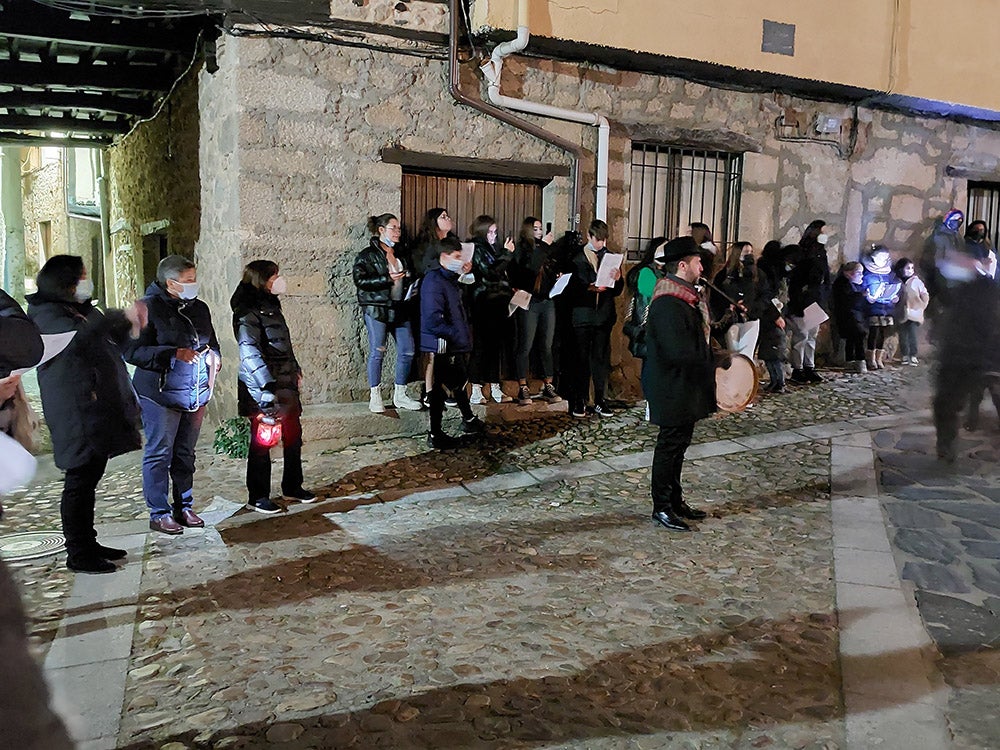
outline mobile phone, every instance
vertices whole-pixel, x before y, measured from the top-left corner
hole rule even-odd
[[[546,234],[551,233],[552,229],[552,222],[547,222],[546,225]]]

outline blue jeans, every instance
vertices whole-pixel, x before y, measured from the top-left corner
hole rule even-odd
[[[388,336],[391,332],[396,344],[397,356],[395,375],[395,384],[403,385],[407,383],[414,353],[414,344],[409,321],[390,323],[381,322],[364,313],[364,318],[369,340],[369,354],[367,362],[367,371],[369,386],[374,387],[381,384],[381,374]]]
[[[193,412],[182,411],[165,407],[145,397],[139,398],[146,441],[142,467],[143,491],[152,520],[169,514],[174,510],[191,509],[193,502],[193,476],[195,469],[195,447],[200,433],[205,411],[205,406]],[[169,493],[171,480],[173,504]]]
[[[917,352],[917,330],[921,324],[917,322],[908,320],[899,324],[899,346],[901,356],[906,357],[911,356],[916,358]]]

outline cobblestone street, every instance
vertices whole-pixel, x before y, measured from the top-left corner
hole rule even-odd
[[[693,534],[671,534],[649,521],[649,465],[655,432],[637,405],[608,420],[571,420],[563,414],[493,426],[489,437],[452,452],[428,453],[421,438],[379,439],[336,450],[318,443],[306,447],[306,474],[327,500],[268,518],[243,509],[243,462],[201,452],[195,506],[209,524],[173,538],[149,533],[135,454],[113,461],[99,493],[100,538],[130,549],[129,562],[116,575],[73,578],[59,554],[15,567],[32,620],[32,640],[71,728],[83,748],[763,748],[986,748],[1000,745],[997,608],[1000,597],[996,420],[984,406],[983,427],[963,439],[963,456],[946,472],[935,461],[925,366],[859,376],[834,372],[824,384],[764,398],[743,414],[708,419],[699,425],[683,476],[689,501],[710,513]],[[59,476],[48,471],[30,488],[7,499],[2,533],[58,529]]]

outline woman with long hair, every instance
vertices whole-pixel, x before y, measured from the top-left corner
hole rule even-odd
[[[109,310],[104,314],[92,303],[93,286],[81,257],[57,254],[48,260],[37,275],[37,293],[28,296],[28,315],[42,334],[75,333],[67,348],[37,369],[44,416],[51,433],[55,463],[65,474],[60,510],[69,570],[87,573],[111,573],[117,569],[112,561],[124,558],[127,551],[99,545],[94,524],[96,490],[110,458],[141,448],[139,406],[124,364],[122,349],[130,339],[136,339],[147,321],[147,307],[138,301],[127,310]]]
[[[513,292],[506,273],[516,247],[509,236],[503,246],[498,247],[498,229],[495,219],[488,215],[479,215],[470,226],[470,241],[474,246],[472,273],[475,279],[469,288],[473,343],[469,374],[472,385],[471,404],[482,404],[491,396],[498,403],[512,401],[511,397],[503,393],[500,383],[505,356],[513,340],[508,306]]]
[[[520,405],[530,404],[531,396],[528,385],[528,377],[531,351],[537,346],[543,384],[538,396],[549,403],[558,403],[562,401],[553,384],[555,371],[553,351],[556,323],[555,303],[548,295],[559,275],[559,262],[553,247],[552,233],[545,234],[541,220],[531,216],[524,218],[509,270],[511,285],[516,289],[530,292],[531,296],[527,309],[517,308],[515,312],[516,334],[515,374],[519,383],[517,400]]]
[[[353,269],[353,277],[369,340],[369,352],[367,362],[367,374],[370,391],[369,410],[376,413],[384,412],[385,408],[380,390],[384,357],[388,338],[392,336],[396,346],[396,360],[393,403],[398,409],[421,410],[422,404],[406,395],[406,387],[414,354],[414,344],[408,305],[404,304],[414,279],[411,260],[400,245],[401,228],[398,218],[392,214],[386,213],[368,218],[368,228],[371,234],[370,242],[356,257]]]
[[[287,291],[287,284],[276,263],[268,260],[254,260],[244,268],[242,279],[230,301],[240,360],[238,391],[238,407],[240,416],[250,417],[252,426],[246,476],[249,509],[266,514],[281,512],[282,508],[270,499],[271,477],[270,445],[263,444],[257,428],[263,419],[280,421],[283,453],[282,495],[287,499],[308,503],[316,502],[316,496],[303,488],[301,453],[302,443],[300,390],[302,382],[302,372],[293,352],[290,333],[282,311],[279,296]]]

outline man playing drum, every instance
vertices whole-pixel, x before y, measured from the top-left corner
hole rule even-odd
[[[654,521],[670,530],[689,531],[690,527],[684,520],[699,520],[707,517],[704,512],[690,507],[683,499],[680,479],[685,452],[691,441],[695,423],[716,411],[715,362],[709,342],[709,318],[706,306],[694,284],[702,274],[701,250],[690,236],[672,239],[664,248],[665,277],[658,282],[648,312],[646,339],[647,357],[642,379],[643,388],[649,407],[649,420],[660,427],[653,458],[651,483]]]

